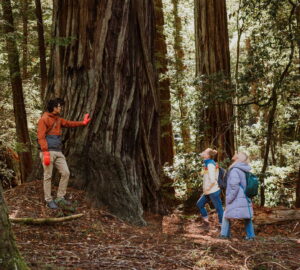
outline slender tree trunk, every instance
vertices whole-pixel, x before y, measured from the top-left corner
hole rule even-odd
[[[296,199],[295,206],[296,208],[300,208],[300,168],[299,166],[298,178],[296,184]]]
[[[144,0],[105,1],[79,0],[54,0],[54,38],[69,38],[70,42],[64,46],[56,44],[52,50],[52,57],[46,99],[56,96],[63,97],[66,103],[64,114],[65,119],[81,120],[85,113],[90,113],[92,120],[87,127],[68,129],[64,135],[65,148],[64,152],[68,160],[73,182],[77,186],[87,189],[88,196],[96,206],[106,206],[113,213],[123,219],[136,224],[144,224],[142,208],[158,212],[163,208],[160,192],[161,181],[159,177],[161,170],[160,160],[159,95],[157,89],[156,73],[154,69],[154,44],[155,26],[153,2]]]
[[[4,200],[3,195],[2,185],[0,183],[0,269],[7,270],[25,270],[29,269],[19,253],[18,249],[16,245],[10,222],[8,216],[8,211]]]
[[[27,79],[28,75],[28,0],[21,0],[22,21],[23,25],[23,31],[22,50],[22,63],[23,79]]]
[[[10,0],[2,0],[3,17],[4,23],[3,29],[6,36],[6,42],[8,58],[10,77],[12,89],[13,96],[14,114],[15,118],[16,128],[18,147],[18,152],[20,159],[20,164],[21,178],[24,182],[32,170],[32,162],[31,145],[28,130],[26,112],[24,102],[22,83],[19,62],[19,56],[15,39],[14,34],[14,25],[11,4]]]
[[[163,165],[167,163],[169,165],[173,165],[174,150],[173,135],[171,117],[171,106],[170,83],[170,79],[167,75],[168,68],[166,39],[164,33],[164,16],[162,0],[155,0],[155,17],[156,25],[155,48],[155,60],[159,78],[158,86],[160,98],[160,141],[161,163]],[[163,190],[168,193],[168,197],[175,197],[175,191],[172,186],[173,180],[163,174],[162,178],[162,182]]]
[[[184,76],[183,76],[185,69],[183,61],[184,57],[184,53],[182,45],[182,38],[181,34],[182,28],[182,24],[181,19],[178,13],[178,6],[179,0],[172,0],[174,21],[173,26],[174,43],[175,61],[175,78],[174,87],[176,92],[176,96],[179,103],[180,117],[180,121],[181,135],[183,140],[184,148],[184,152],[190,152],[191,148],[190,129],[188,121],[188,110],[185,99],[186,95],[182,85]]]
[[[204,110],[204,120],[205,125],[204,130],[200,130],[204,135],[204,141],[200,144],[202,148],[210,146],[218,149],[219,154],[218,158],[221,160],[225,158],[231,158],[234,152],[234,124],[232,100],[232,90],[230,86],[230,65],[229,42],[227,24],[227,16],[225,0],[195,0],[195,29],[196,51],[196,75],[199,79],[201,76],[203,82],[200,88],[207,99],[207,109]],[[225,101],[215,99],[219,95],[221,89]]]
[[[296,20],[297,22],[296,39],[298,48],[298,63],[299,75],[300,73],[300,4],[299,2],[295,9]]]
[[[35,10],[37,22],[38,42],[39,51],[40,63],[40,67],[41,87],[41,95],[43,101],[45,90],[47,82],[47,73],[46,54],[46,50],[44,36],[44,28],[42,12],[41,1],[39,0],[35,0]]]

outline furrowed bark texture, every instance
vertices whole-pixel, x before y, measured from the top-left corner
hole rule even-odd
[[[208,98],[207,103],[207,109],[203,109],[203,114],[200,116],[204,118],[204,122],[201,133],[204,131],[204,140],[198,145],[203,148],[208,146],[217,148],[219,153],[219,159],[231,158],[234,152],[234,133],[233,129],[234,121],[233,117],[232,96],[230,88],[230,60],[226,5],[225,0],[195,0],[195,29],[196,51],[196,77],[203,77],[204,82],[200,88]],[[220,90],[222,90],[226,102],[221,100],[216,100]]]
[[[111,212],[125,220],[138,224],[145,224],[142,216],[144,208],[158,212],[162,207],[160,196],[160,149],[159,104],[156,73],[154,69],[154,37],[155,33],[154,6],[152,1],[140,0],[111,1],[71,0],[60,1],[56,0],[54,4],[54,36],[58,40],[53,49],[46,100],[55,96],[64,98],[65,103],[64,119],[81,120],[85,113],[90,113],[92,120],[87,127],[67,130],[64,135],[65,150],[71,173],[77,186],[87,188],[89,197],[96,206],[107,206]]]

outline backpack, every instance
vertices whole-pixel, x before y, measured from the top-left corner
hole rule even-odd
[[[245,190],[245,194],[248,198],[252,198],[258,194],[259,180],[257,176],[250,172],[245,172],[246,176],[246,179],[247,185]]]
[[[222,189],[226,189],[227,185],[227,183],[226,170],[223,168],[219,167],[218,182],[219,187]]]
[[[242,169],[238,168],[239,169],[245,173],[246,177],[246,187],[245,189],[240,185],[244,191],[246,197],[251,198],[255,197],[258,193],[259,182],[259,178],[254,174],[250,172],[243,171]]]

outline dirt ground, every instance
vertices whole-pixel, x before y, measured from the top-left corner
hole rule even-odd
[[[145,213],[145,219],[149,225],[144,227],[136,227],[123,222],[101,209],[92,208],[86,199],[84,192],[69,188],[68,193],[69,199],[77,203],[76,213],[81,213],[85,215],[78,219],[53,225],[34,225],[12,224],[19,249],[31,269],[47,270],[86,269],[90,270],[97,269],[183,269],[300,269],[300,221],[287,222],[284,224],[255,226],[257,237],[255,241],[244,241],[244,229],[240,222],[234,222],[231,241],[218,239],[219,229],[215,212],[210,215],[211,226],[207,229],[202,224],[196,209],[192,209],[192,214],[187,215],[178,210],[165,217]],[[61,215],[61,211],[54,211],[46,208],[43,200],[42,181],[34,181],[4,192],[11,217],[53,217]]]

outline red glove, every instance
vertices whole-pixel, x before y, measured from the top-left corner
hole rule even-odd
[[[91,118],[89,118],[89,114],[85,114],[83,122],[84,125],[87,125],[91,120]]]
[[[48,152],[43,152],[43,161],[44,165],[49,166],[50,164],[50,160],[51,162],[50,157],[50,153]]]

